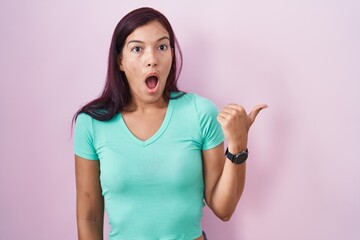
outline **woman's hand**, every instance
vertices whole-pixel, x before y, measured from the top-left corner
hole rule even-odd
[[[242,106],[235,104],[228,104],[218,115],[217,119],[222,127],[225,137],[228,141],[229,147],[229,151],[235,154],[247,148],[248,134],[250,128],[254,122],[259,112],[263,109],[269,107],[265,104],[256,105],[248,115],[245,110]]]

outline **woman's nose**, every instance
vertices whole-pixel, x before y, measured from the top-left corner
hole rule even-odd
[[[148,55],[147,62],[147,66],[150,67],[156,67],[158,64],[157,59],[154,52],[150,50],[147,55]]]

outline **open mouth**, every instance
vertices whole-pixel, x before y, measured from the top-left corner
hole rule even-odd
[[[147,86],[150,90],[155,89],[158,83],[158,77],[156,76],[152,76],[154,75],[147,77],[145,81],[145,82]]]

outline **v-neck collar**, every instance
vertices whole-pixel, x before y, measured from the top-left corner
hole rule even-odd
[[[121,113],[120,112],[119,117],[120,123],[122,127],[131,139],[133,141],[136,143],[145,147],[153,143],[164,133],[170,122],[174,108],[175,103],[174,99],[170,99],[168,105],[164,119],[159,129],[149,138],[145,140],[142,140],[138,138],[130,131],[125,122]]]

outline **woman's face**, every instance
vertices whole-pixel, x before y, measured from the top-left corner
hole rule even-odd
[[[124,72],[129,83],[132,99],[133,101],[145,103],[153,103],[163,100],[163,93],[172,62],[172,56],[173,52],[170,46],[169,32],[157,21],[153,21],[145,25],[141,26],[136,29],[127,37],[121,53],[118,57],[118,62],[120,70]]]

